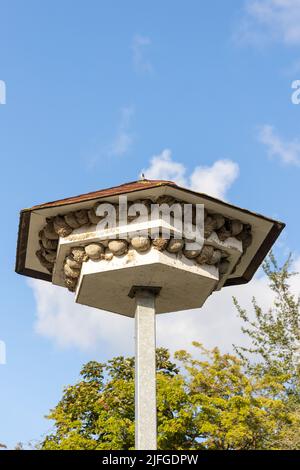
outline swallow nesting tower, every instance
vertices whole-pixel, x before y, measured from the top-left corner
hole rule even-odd
[[[135,367],[136,427],[136,449],[156,449],[156,391],[155,368],[155,314],[201,307],[210,294],[227,286],[242,284],[250,280],[284,227],[283,223],[232,205],[209,196],[180,187],[169,181],[144,180],[40,205],[21,210],[17,251],[16,268],[17,273],[47,281],[71,291],[77,303],[135,318],[136,363]],[[202,207],[201,242],[189,248],[192,238],[178,228],[174,220],[173,205],[182,209],[181,218],[185,213],[185,207],[191,208],[191,226],[195,225],[195,207]],[[152,211],[154,205],[170,208],[170,217],[165,219],[160,211]],[[114,215],[115,223],[107,224],[107,217]]]

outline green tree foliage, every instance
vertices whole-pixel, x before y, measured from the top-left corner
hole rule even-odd
[[[281,395],[286,408],[292,415],[292,422],[286,426],[277,436],[277,447],[289,449],[300,449],[300,322],[300,298],[292,294],[290,287],[291,280],[296,273],[291,271],[292,261],[291,255],[283,266],[279,267],[272,253],[262,266],[269,280],[269,285],[275,296],[274,302],[268,310],[264,312],[254,297],[252,301],[253,310],[250,314],[240,306],[236,298],[234,302],[240,317],[244,323],[242,330],[250,340],[250,347],[235,347],[236,352],[245,365],[248,375],[263,377],[266,373],[274,381],[281,381],[285,390]]]
[[[157,349],[157,391],[158,449],[300,449],[299,428],[300,422],[299,375],[297,350],[299,338],[299,300],[294,298],[290,292],[288,284],[290,277],[290,260],[280,269],[271,255],[264,268],[276,297],[273,307],[264,313],[253,298],[254,315],[250,316],[235,300],[239,314],[245,323],[242,331],[250,337],[251,345],[248,349],[236,347],[237,355],[223,354],[216,348],[210,351],[198,343],[194,343],[194,356],[185,351],[177,351],[172,362],[169,352],[164,348]],[[54,429],[41,444],[41,449],[91,449],[95,450],[134,449],[134,358],[117,357],[105,363],[89,362],[82,368],[80,382],[65,389],[61,400],[47,418],[54,420]]]
[[[161,348],[157,352],[158,365],[157,376],[158,437],[159,449],[263,449],[270,448],[279,430],[288,425],[292,419],[281,398],[283,384],[269,376],[259,377],[247,377],[243,371],[242,361],[234,356],[228,354],[222,355],[216,347],[213,351],[205,350],[199,343],[193,343],[201,359],[195,359],[185,351],[178,351],[175,356],[179,364],[185,369],[185,373],[180,373],[175,364],[171,362],[167,350]],[[85,365],[81,372],[82,379],[75,385],[66,388],[62,399],[49,416],[55,423],[55,432],[45,438],[42,449],[92,449],[96,450],[127,449],[134,449],[134,358],[117,357],[105,364],[91,362]]]
[[[252,299],[254,314],[254,319],[250,318],[249,314],[239,305],[238,301],[234,297],[234,302],[241,318],[246,325],[242,327],[242,331],[251,339],[251,347],[247,348],[239,347],[235,348],[240,357],[247,362],[249,367],[253,366],[253,355],[254,357],[255,367],[258,366],[263,370],[280,374],[285,373],[288,377],[287,385],[291,392],[296,392],[299,385],[300,341],[300,299],[295,297],[290,290],[289,282],[295,273],[290,272],[291,262],[291,258],[289,258],[283,267],[279,268],[273,255],[271,254],[268,260],[263,264],[263,268],[270,281],[270,287],[275,294],[275,299],[273,304],[265,313],[257,303],[255,298]]]
[[[134,449],[134,358],[117,357],[104,364],[92,361],[86,364],[81,371],[81,380],[76,384],[65,389],[62,399],[48,417],[55,421],[55,433],[47,436],[41,447],[45,449],[97,449],[101,450]],[[169,353],[164,349],[157,349],[157,367],[158,389],[162,383],[164,391],[158,398],[159,404],[159,413],[170,421],[173,412],[179,414],[183,413],[181,407],[185,405],[185,396],[177,366],[170,361]]]

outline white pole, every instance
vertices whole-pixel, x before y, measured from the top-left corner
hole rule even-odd
[[[136,291],[135,296],[136,301],[135,324],[135,342],[136,346],[135,363],[135,446],[136,450],[156,450],[157,446],[157,428],[156,395],[156,359],[155,355],[156,343],[155,320],[155,293],[149,290],[140,288]]]

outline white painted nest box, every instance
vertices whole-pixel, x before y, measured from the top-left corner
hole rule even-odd
[[[21,211],[17,252],[16,273],[45,280],[74,292],[76,302],[85,305],[133,317],[135,313],[134,289],[140,286],[157,290],[156,313],[164,313],[201,307],[212,292],[223,287],[245,283],[250,280],[284,227],[282,223],[237,207],[209,196],[180,187],[170,181],[156,181],[143,180],[116,187],[32,207]],[[141,222],[132,215],[125,225],[99,230],[98,223],[101,219],[96,208],[104,202],[113,204],[118,210],[119,196],[127,196],[129,207],[138,201],[150,208],[153,203],[204,205],[204,243],[200,250],[187,251],[187,239],[177,240],[173,230],[169,240],[161,235],[166,224],[158,217]],[[134,236],[138,231],[157,228],[157,237]]]

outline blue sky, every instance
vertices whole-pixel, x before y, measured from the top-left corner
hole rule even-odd
[[[234,203],[279,219],[288,224],[276,248],[277,255],[282,258],[291,250],[298,260],[300,176],[300,106],[292,103],[292,82],[300,78],[300,0],[198,1],[76,1],[0,0],[0,79],[6,84],[6,104],[0,104],[0,134],[2,229],[0,274],[1,278],[0,339],[7,344],[7,365],[0,365],[0,441],[12,446],[17,442],[37,439],[52,426],[43,417],[59,398],[64,385],[74,382],[83,363],[91,359],[104,360],[114,354],[132,352],[132,326],[127,319],[120,322],[117,317],[73,307],[72,300],[45,283],[29,284],[27,279],[14,273],[14,266],[19,209],[36,204],[135,180],[144,168],[147,177],[171,178],[204,192],[213,193]],[[238,327],[232,314],[232,328],[225,339],[219,319],[209,328],[202,323],[198,336],[191,339],[230,345]],[[259,278],[246,288],[228,289],[226,300],[230,309],[230,296],[240,294],[245,301],[265,285],[265,279]],[[197,317],[191,313],[187,320],[179,313],[173,328],[194,328]],[[171,344],[161,333],[160,342],[176,348],[175,340]],[[99,328],[99,335],[92,331]]]

